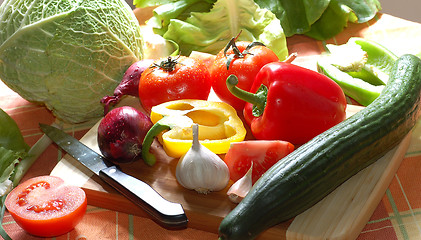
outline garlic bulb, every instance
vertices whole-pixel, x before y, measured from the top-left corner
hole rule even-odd
[[[223,189],[228,185],[229,179],[229,169],[225,162],[217,155],[205,147],[199,142],[198,135],[198,124],[193,124],[193,141],[192,146],[187,153],[180,158],[176,168],[176,179],[182,186],[188,189],[196,190],[197,192],[206,194],[211,191],[218,191]]]
[[[252,182],[252,173],[253,161],[250,168],[245,175],[234,183],[227,192],[227,194],[230,200],[235,203],[238,203],[245,197],[252,187],[253,183]]]

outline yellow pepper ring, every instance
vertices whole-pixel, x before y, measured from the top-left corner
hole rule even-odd
[[[239,142],[244,140],[246,134],[246,130],[242,122],[234,108],[223,102],[216,102],[201,100],[175,100],[158,105],[152,108],[151,113],[151,119],[154,124],[164,117],[177,116],[186,116],[199,125],[199,140],[201,144],[216,154],[223,154],[228,151],[231,142]],[[166,131],[158,138],[167,154],[172,157],[178,158],[185,154],[192,146],[192,128],[175,124],[170,130]]]

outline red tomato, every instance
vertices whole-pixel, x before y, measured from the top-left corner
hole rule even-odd
[[[210,74],[208,69],[202,62],[195,59],[183,56],[176,58],[164,58],[159,60],[149,68],[142,73],[139,83],[139,97],[142,105],[147,112],[150,112],[153,106],[169,101],[183,99],[196,99],[207,100],[210,92],[211,86]]]
[[[279,61],[279,59],[273,51],[262,45],[257,45],[250,48],[247,54],[245,51],[250,42],[240,41],[235,44],[239,51],[243,53],[243,57],[234,54],[234,47],[229,48],[227,52],[223,49],[217,55],[211,69],[212,86],[216,94],[222,101],[226,102],[238,110],[242,110],[246,102],[231,94],[226,85],[226,81],[229,75],[233,74],[237,76],[239,82],[236,86],[246,91],[249,91],[257,74],[262,67],[268,63]],[[232,61],[228,64],[230,65],[227,71],[227,64],[229,56],[233,57]]]
[[[294,150],[294,145],[286,141],[270,140],[249,140],[245,141],[232,143],[228,151],[225,156],[224,161],[228,166],[231,180],[236,181],[243,177],[251,167],[251,162],[253,162],[252,176],[253,184],[271,167],[277,162]]]
[[[73,186],[65,185],[63,180],[57,177],[51,176],[40,176],[28,180],[20,184],[9,193],[5,202],[6,207],[14,219],[24,230],[33,235],[44,237],[51,237],[64,234],[72,230],[82,219],[86,211],[87,205],[87,199],[85,193],[81,188]]]

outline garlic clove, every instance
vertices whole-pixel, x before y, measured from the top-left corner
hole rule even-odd
[[[208,149],[201,144],[198,139],[198,124],[193,124],[193,142],[192,146],[187,153],[180,158],[176,168],[176,179],[184,188],[195,190],[199,193],[206,194],[212,191],[219,191],[225,188],[229,182],[229,170],[226,164],[219,156]]]
[[[229,189],[227,192],[227,194],[230,200],[235,203],[239,203],[248,193],[252,187],[253,183],[252,182],[252,173],[253,163],[252,161],[251,166],[245,175],[234,183]]]

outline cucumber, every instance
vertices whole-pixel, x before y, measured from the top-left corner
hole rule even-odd
[[[394,64],[388,83],[378,98],[364,109],[309,141],[281,160],[265,173],[255,184],[248,194],[222,221],[219,227],[219,233],[220,239],[253,239],[265,230],[275,225],[292,218],[308,209],[325,197],[341,184],[361,170],[373,163],[401,142],[404,137],[413,129],[421,112],[419,104],[421,91],[421,60],[414,55],[406,54],[399,58]]]

